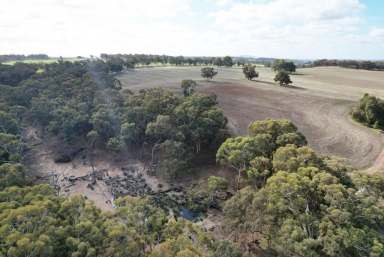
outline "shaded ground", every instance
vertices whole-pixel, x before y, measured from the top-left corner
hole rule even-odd
[[[193,183],[198,184],[200,180],[205,180],[207,176],[213,175],[226,177],[231,183],[233,179],[233,171],[216,166],[206,166],[197,168],[189,176],[184,176],[171,184],[158,177],[149,175],[148,169],[148,165],[134,157],[128,152],[119,154],[102,151],[97,151],[92,154],[93,168],[92,168],[90,155],[84,150],[78,153],[72,161],[67,163],[54,163],[54,148],[59,145],[54,138],[42,138],[39,130],[33,127],[29,127],[24,130],[23,139],[27,142],[28,148],[25,156],[24,163],[28,168],[30,178],[36,183],[49,183],[56,191],[58,195],[65,196],[82,195],[93,201],[95,205],[103,210],[113,211],[114,207],[114,199],[126,195],[136,196],[145,195],[151,195],[158,200],[167,200],[166,194],[171,195],[179,192],[176,188],[189,186]]]
[[[200,79],[200,67],[177,68],[167,67],[163,68],[138,69],[124,72],[119,76],[124,88],[135,90],[157,86],[169,88],[178,92],[181,79],[194,79],[200,84],[200,91],[218,95],[219,104],[223,109],[230,122],[231,129],[237,134],[246,134],[249,123],[255,120],[269,118],[287,118],[292,120],[308,139],[310,146],[320,153],[326,155],[335,155],[345,158],[354,166],[358,168],[366,168],[372,166],[371,170],[384,169],[383,135],[353,122],[349,116],[350,109],[365,92],[384,98],[384,72],[356,70],[333,67],[322,67],[298,70],[298,75],[292,76],[295,88],[283,88],[276,86],[273,80],[274,73],[270,69],[264,68],[258,68],[260,75],[257,81],[246,81],[240,69],[224,68],[219,69],[219,73],[214,81],[210,82]]]
[[[94,202],[96,206],[104,210],[113,210],[113,200],[120,195],[125,195],[146,194],[148,191],[155,192],[168,189],[168,184],[159,178],[147,175],[147,170],[144,164],[132,158],[127,153],[123,157],[103,152],[95,153],[94,158],[94,170],[89,160],[84,153],[79,153],[73,161],[66,163],[54,163],[52,153],[54,142],[47,143],[47,140],[42,141],[37,130],[31,127],[26,129],[24,138],[27,142],[29,149],[26,154],[25,163],[35,178],[39,179],[35,182],[47,182],[53,186],[59,195],[83,195]]]

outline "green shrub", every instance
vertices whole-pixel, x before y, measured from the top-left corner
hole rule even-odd
[[[367,126],[372,127],[376,129],[384,129],[384,101],[376,97],[365,94],[360,100],[358,105],[351,111],[352,118],[358,122],[365,124]]]

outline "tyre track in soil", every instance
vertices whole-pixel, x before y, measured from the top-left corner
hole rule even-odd
[[[292,120],[306,137],[311,148],[324,155],[335,155],[344,158],[353,166],[357,168],[362,169],[370,167],[368,171],[381,170],[384,166],[384,154],[383,149],[384,137],[381,133],[376,133],[371,129],[357,124],[350,119],[349,112],[355,102],[348,100],[343,100],[304,93],[299,89],[294,89],[286,88],[282,90],[278,89],[268,89],[251,86],[227,83],[204,86],[201,91],[207,93],[213,93],[217,95],[219,104],[228,118],[231,128],[236,134],[243,135],[247,134],[248,125],[255,120],[260,120],[269,118],[276,119],[286,118]]]

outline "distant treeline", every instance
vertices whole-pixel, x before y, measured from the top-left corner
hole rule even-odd
[[[39,54],[23,55],[15,54],[11,54],[9,55],[0,55],[0,64],[1,62],[14,61],[33,60],[34,59],[49,59],[49,56],[45,54]]]
[[[127,67],[131,66],[140,65],[161,64],[167,64],[179,66],[188,65],[204,65],[227,66],[231,66],[236,65],[241,66],[247,63],[255,63],[255,61],[249,59],[251,58],[233,57],[228,56],[222,57],[196,57],[176,56],[162,55],[140,54],[106,54],[104,53],[99,56],[106,61],[116,61],[116,59],[122,60]]]
[[[371,70],[376,70],[383,71],[384,69],[384,61],[368,61],[348,60],[336,60],[323,59],[314,61],[310,64],[306,65],[306,67],[310,67],[329,66],[336,66],[346,68],[358,69]]]

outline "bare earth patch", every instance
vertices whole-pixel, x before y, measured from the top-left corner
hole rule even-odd
[[[52,147],[46,143],[42,143],[35,129],[27,128],[25,138],[31,147],[27,154],[25,162],[33,174],[33,176],[37,178],[37,182],[47,182],[54,186],[58,194],[63,196],[70,195],[83,195],[94,202],[101,210],[113,211],[114,207],[113,202],[114,198],[121,194],[144,194],[149,191],[154,192],[168,189],[168,184],[159,178],[147,175],[147,170],[144,164],[126,155],[124,158],[103,152],[95,153],[94,160],[94,169],[92,169],[89,159],[80,154],[73,160],[67,163],[57,163],[53,162]],[[158,187],[161,183],[161,188]]]

